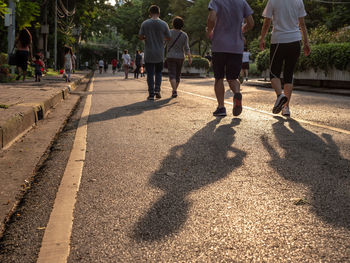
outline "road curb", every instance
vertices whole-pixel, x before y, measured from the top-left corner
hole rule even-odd
[[[93,71],[72,83],[66,87],[59,90],[50,98],[43,101],[39,103],[35,103],[27,106],[28,109],[22,108],[24,109],[7,120],[0,127],[0,149],[4,149],[8,148],[16,141],[35,126],[37,122],[47,117],[48,114],[52,108],[53,108],[68,97],[70,92],[75,90],[84,79],[88,79],[92,77]]]

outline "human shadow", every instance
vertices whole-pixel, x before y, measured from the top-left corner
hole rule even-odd
[[[139,115],[147,111],[154,111],[166,107],[171,106],[176,104],[178,102],[169,103],[173,98],[169,98],[160,100],[152,101],[142,101],[118,107],[114,107],[107,110],[103,112],[95,114],[92,114],[82,119],[87,119],[87,123],[89,124],[97,122],[101,122],[115,119],[119,118]],[[79,125],[81,119],[78,119],[73,121],[71,125],[66,126],[64,131],[76,129]]]
[[[312,211],[320,218],[324,221],[335,226],[342,227],[350,229],[350,161],[342,157],[338,147],[330,134],[323,134],[321,137],[304,128],[296,121],[292,119],[286,119],[279,117],[274,117],[279,121],[272,125],[276,137],[280,146],[285,152],[285,157],[280,156],[274,148],[269,142],[266,136],[261,137],[262,142],[271,157],[270,165],[283,177],[288,180],[306,185],[309,188],[311,195],[306,201],[312,206]],[[290,124],[288,128],[285,124]]]
[[[162,162],[159,169],[150,177],[149,183],[154,187],[161,189],[164,193],[149,209],[139,220],[134,228],[133,238],[138,241],[155,241],[166,237],[180,230],[186,221],[191,204],[187,197],[191,192],[223,179],[236,169],[241,166],[246,153],[232,146],[235,139],[235,132],[234,127],[239,125],[241,119],[233,119],[230,124],[223,125],[216,127],[222,119],[215,119],[207,124],[207,125],[192,136],[185,144],[173,147],[168,155]]]
[[[99,122],[124,117],[134,116],[139,115],[147,111],[153,111],[176,104],[176,102],[169,104],[172,98],[168,98],[160,100],[152,101],[142,101],[127,105],[118,107],[111,108],[106,111],[97,114],[93,114],[89,115],[88,119],[88,123]]]

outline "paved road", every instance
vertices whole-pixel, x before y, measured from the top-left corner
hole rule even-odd
[[[164,98],[151,102],[145,100],[147,96],[145,80],[123,79],[119,76],[97,74],[93,85],[92,102],[87,128],[86,155],[84,163],[80,186],[76,201],[68,262],[310,262],[350,262],[350,98],[295,91],[291,109],[294,119],[288,119],[270,114],[275,97],[271,90],[243,86],[243,102],[246,107],[239,118],[229,117],[218,119],[211,115],[217,104],[213,98],[212,82],[205,79],[184,79],[178,99],[170,99],[171,92],[165,79],[162,94]],[[81,105],[52,149],[52,153],[38,175],[36,183],[27,195],[0,243],[0,262],[36,262],[45,230],[55,199],[55,192],[65,170],[83,105]],[[232,102],[232,93],[227,91],[227,103]],[[228,113],[233,108],[228,104]]]

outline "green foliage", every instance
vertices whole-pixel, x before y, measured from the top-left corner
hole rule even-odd
[[[184,67],[192,67],[199,69],[204,68],[207,70],[209,69],[209,67],[210,63],[209,63],[208,59],[202,57],[197,55],[193,55],[192,58],[192,62],[191,66],[188,63],[188,59],[186,58],[184,63]]]
[[[3,17],[5,16],[3,15],[6,14],[7,9],[7,5],[5,1],[4,0],[0,0],[0,17],[4,18]]]
[[[339,70],[348,70],[349,65],[350,61],[350,43],[330,43],[332,44],[327,44],[311,45],[311,54],[307,57],[302,53],[300,56],[297,66],[296,71],[304,71],[310,69],[319,70],[323,70],[326,72],[333,67]],[[259,53],[257,57],[257,62],[258,70],[263,71],[269,69],[269,50],[266,50]]]
[[[256,63],[251,63],[249,67],[250,67],[249,70],[249,74],[250,76],[254,76],[257,77],[261,75],[261,71],[258,70],[257,65]]]
[[[270,53],[269,49],[265,49],[264,51],[259,52],[256,58],[257,69],[262,72],[263,71],[267,69],[269,69],[270,64],[269,63],[270,58]]]
[[[316,44],[335,43],[339,43],[350,42],[350,27],[342,28],[334,32],[329,30],[328,29],[325,25],[321,25],[323,26],[320,26],[310,30],[310,36],[309,36],[311,45],[312,44]]]
[[[31,1],[27,1],[24,0],[16,2],[16,23],[20,29],[24,28],[25,27],[31,27],[33,22],[36,21],[37,17],[40,16],[40,6],[38,3]]]

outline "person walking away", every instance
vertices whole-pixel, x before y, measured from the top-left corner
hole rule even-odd
[[[42,71],[45,66],[44,62],[41,59],[40,55],[38,54],[36,55],[35,56],[34,66],[35,70],[35,82],[40,82],[41,80],[42,75]]]
[[[244,77],[247,82],[248,80],[249,65],[250,59],[250,51],[249,53],[247,47],[244,48],[244,49],[242,61],[242,70],[241,75],[243,79]]]
[[[108,62],[107,61],[108,60],[104,61],[104,72],[107,73],[108,67]]]
[[[112,71],[114,75],[117,68],[118,60],[114,58],[111,62],[112,64]]]
[[[170,30],[171,38],[168,44],[167,57],[168,70],[169,80],[171,84],[172,88],[172,97],[175,98],[177,97],[177,89],[180,83],[181,71],[184,62],[185,56],[185,52],[188,56],[188,62],[190,66],[192,64],[192,60],[189,45],[189,39],[187,34],[181,30],[184,25],[184,20],[180,17],[175,17],[172,22],[173,29]]]
[[[98,63],[99,67],[99,72],[101,75],[103,70],[104,64],[104,62],[101,58]]]
[[[125,79],[129,79],[128,78],[129,67],[131,62],[131,58],[129,54],[128,55],[128,50],[125,49],[124,52],[123,56],[122,54],[123,63],[123,67],[125,75]]]
[[[145,63],[147,74],[147,79],[148,89],[149,95],[147,99],[150,100],[154,100],[154,95],[157,98],[162,98],[160,93],[161,89],[162,73],[164,57],[164,40],[169,41],[170,39],[170,31],[168,26],[166,22],[160,19],[160,8],[156,5],[152,5],[149,9],[150,18],[144,21],[141,25],[139,33],[139,39],[145,41]]]
[[[142,57],[140,54],[140,52],[138,49],[136,52],[135,59],[135,63],[136,67],[134,71],[134,78],[138,78],[139,77],[140,69],[141,69]]]
[[[211,70],[212,72],[212,55],[211,57],[210,52],[207,52],[205,57],[209,62],[209,68],[207,72],[207,77],[209,77],[210,73]]]
[[[29,57],[31,61],[32,59],[32,36],[30,32],[25,28],[20,31],[20,32],[18,37],[15,42],[16,52],[16,63],[18,74],[17,78],[16,76],[16,80],[20,79],[22,72],[23,77],[23,81],[25,81],[27,70]]]
[[[218,103],[218,107],[213,113],[214,116],[226,116],[226,109],[224,105],[224,93],[225,95],[224,80],[225,76],[234,95],[233,102],[233,115],[236,116],[240,115],[242,111],[242,95],[240,92],[240,84],[239,79],[242,63],[242,57],[244,46],[243,34],[254,27],[254,21],[252,17],[253,11],[245,0],[228,0],[224,1],[218,0],[211,0],[208,5],[209,11],[207,22],[206,34],[208,38],[212,40],[212,58],[215,81],[214,86],[216,96]]]
[[[307,57],[310,53],[310,49],[307,31],[304,18],[307,15],[302,0],[269,0],[263,12],[264,20],[259,43],[260,50],[265,50],[265,37],[270,27],[272,20],[273,24],[270,51],[270,78],[271,84],[275,91],[277,96],[272,112],[276,114],[282,111],[282,116],[290,116],[290,112],[289,105],[293,88],[293,74],[298,59],[300,55],[301,47],[301,41],[303,38],[304,46],[304,53]],[[284,93],[282,90],[282,84],[280,79],[283,63],[284,65],[283,71],[284,89]]]
[[[64,65],[66,78],[66,82],[70,82],[72,80],[70,80],[72,68],[73,62],[73,58],[72,49],[70,47],[66,46],[64,49],[65,54],[64,57]]]
[[[140,76],[143,77],[146,75],[144,74],[145,70],[145,65],[144,56],[144,52],[141,52],[140,55],[142,56],[142,60],[141,64],[142,64],[140,71],[141,75],[140,73]]]

